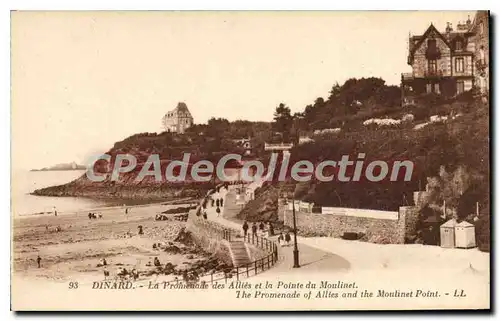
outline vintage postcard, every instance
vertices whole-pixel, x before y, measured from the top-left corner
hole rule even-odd
[[[15,11],[11,13],[11,122],[12,126],[11,185],[11,306],[14,311],[111,310],[171,311],[407,310],[490,309],[490,80],[489,11],[275,11],[271,12],[75,11]]]

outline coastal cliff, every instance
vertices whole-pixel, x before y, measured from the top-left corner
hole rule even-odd
[[[141,182],[135,182],[135,172],[122,174],[119,181],[115,182],[108,180],[101,182],[94,182],[87,178],[86,174],[73,181],[66,184],[48,187],[36,190],[31,194],[39,196],[74,197],[107,198],[142,200],[148,200],[152,201],[159,200],[166,200],[174,198],[198,198],[205,194],[212,184],[206,183],[193,183],[195,182],[179,183],[152,182],[148,179]]]

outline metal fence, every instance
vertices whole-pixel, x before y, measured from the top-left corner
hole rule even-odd
[[[247,234],[243,239],[243,241],[258,247],[266,252],[267,254],[261,258],[253,261],[243,266],[239,266],[235,267],[229,271],[224,272],[223,276],[216,276],[212,271],[210,280],[212,283],[218,281],[222,280],[226,281],[236,279],[237,281],[241,278],[253,276],[270,269],[278,262],[278,247],[276,243],[266,238],[259,236]]]

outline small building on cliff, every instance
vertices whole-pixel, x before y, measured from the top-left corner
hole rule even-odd
[[[184,102],[179,102],[177,106],[172,110],[166,113],[162,119],[162,126],[165,131],[170,132],[179,133],[181,134],[185,132],[187,128],[192,127],[194,120],[187,106]]]

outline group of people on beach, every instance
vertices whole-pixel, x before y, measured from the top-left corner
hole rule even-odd
[[[97,219],[97,218],[101,219],[103,217],[102,213],[95,213],[89,212],[88,215],[89,220],[93,219]]]

